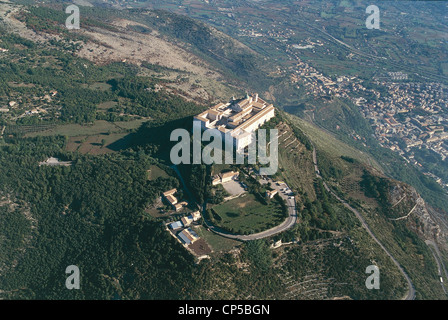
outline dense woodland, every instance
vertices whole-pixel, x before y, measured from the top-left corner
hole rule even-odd
[[[156,222],[144,215],[143,208],[162,191],[179,185],[179,180],[172,178],[147,181],[145,172],[148,166],[156,161],[141,152],[126,152],[102,157],[84,156],[65,153],[61,148],[64,144],[64,138],[18,139],[10,142],[0,151],[1,177],[1,190],[10,190],[9,196],[24,207],[10,212],[3,206],[2,226],[1,233],[11,244],[2,248],[2,263],[8,264],[22,253],[18,265],[0,276],[0,286],[5,292],[2,297],[11,298],[70,299],[74,298],[105,299],[141,299],[214,298],[205,294],[204,289],[212,284],[213,277],[228,277],[231,273],[233,281],[240,290],[223,292],[223,297],[243,297],[251,287],[253,295],[261,298],[273,295],[279,297],[285,292],[280,281],[262,276],[267,273],[281,273],[272,260],[272,255],[265,240],[247,244],[240,259],[249,262],[251,266],[250,273],[242,272],[229,263],[235,259],[225,255],[220,259],[195,265],[192,256],[185,250]],[[82,285],[81,290],[65,290],[65,268],[73,263],[81,269]],[[39,167],[38,162],[53,154],[74,161],[71,167]],[[300,259],[291,257],[287,265],[292,270],[302,270]],[[303,217],[321,215],[318,203],[309,204],[312,214],[302,213]],[[28,219],[23,213],[28,207],[32,219]],[[36,229],[29,228],[35,219],[37,225]],[[31,242],[23,241],[32,234]]]
[[[150,181],[146,180],[146,169],[152,160],[142,154],[115,155],[105,158],[85,156],[74,156],[72,167],[39,167],[37,163],[52,154],[63,156],[60,147],[64,142],[62,138],[20,140],[3,148],[0,154],[2,190],[11,190],[9,196],[21,199],[30,210],[31,218],[37,220],[37,229],[33,231],[32,244],[27,246],[17,267],[0,277],[0,286],[4,291],[13,290],[8,297],[35,298],[112,298],[116,297],[173,298],[179,294],[185,275],[192,266],[192,257],[157,224],[143,217],[142,210],[147,203],[153,201],[160,191],[178,186],[178,181],[173,178]],[[28,221],[18,230],[17,224],[24,221],[23,212],[17,210],[1,218],[9,222],[2,225],[2,235],[11,240],[11,250],[19,249],[17,243],[19,236],[25,237],[30,230],[26,228]],[[71,291],[64,289],[65,267],[72,264],[78,265],[84,278],[82,291]],[[121,284],[118,288],[111,285],[116,278]],[[165,283],[171,284],[167,290]],[[19,287],[27,289],[16,291]],[[9,254],[1,258],[8,259]]]

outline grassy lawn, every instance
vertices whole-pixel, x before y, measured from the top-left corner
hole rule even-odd
[[[315,143],[317,148],[323,150],[327,153],[337,158],[341,156],[347,156],[358,160],[359,161],[370,165],[381,171],[383,171],[380,165],[369,155],[352,147],[341,141],[337,139],[329,133],[326,132],[312,124],[298,117],[288,115],[291,121],[301,129],[306,134],[307,134],[311,141]]]
[[[114,122],[114,125],[118,127],[126,130],[130,130],[139,128],[143,123],[148,121],[149,120],[144,118],[142,119],[137,119],[129,121],[120,121]]]
[[[224,164],[214,164],[213,167],[213,174],[218,174],[226,170],[230,170],[231,168],[232,167],[228,164],[222,163]]]
[[[281,223],[286,218],[279,203],[274,199],[270,200],[269,204],[265,205],[256,199],[254,195],[247,193],[242,196],[228,201],[214,207],[215,212],[221,217],[221,221],[216,221],[218,226],[231,232],[241,234],[249,234],[258,232],[272,228]]]
[[[104,91],[110,90],[112,86],[106,83],[102,82],[98,82],[91,84],[89,87],[89,89]]]
[[[97,109],[102,110],[108,110],[108,109],[116,106],[117,104],[117,102],[113,101],[105,101],[107,102],[100,103],[97,105]]]
[[[125,137],[128,133],[113,133],[108,135],[104,134],[95,135],[87,136],[81,136],[69,137],[66,148],[67,151],[77,151],[84,154],[102,154],[114,152],[115,150],[108,148],[108,145],[112,144]]]
[[[66,124],[54,126],[42,131],[25,133],[25,137],[47,136],[60,135],[67,136],[68,140],[66,149],[69,151],[77,151],[86,154],[103,154],[113,152],[119,149],[125,149],[128,142],[126,138],[129,134],[128,130],[139,128],[143,122],[148,121],[145,119],[135,119],[137,120],[126,121],[110,122],[102,120],[98,120],[91,124]]]
[[[107,133],[116,133],[125,131],[127,129],[131,129],[138,128],[141,124],[148,120],[140,119],[129,121],[119,121],[114,123],[103,120],[98,120],[91,124],[87,124],[83,125],[79,124],[68,124],[58,125],[53,128],[44,131],[34,132],[26,134],[26,137],[45,136],[59,135],[70,136],[68,137],[74,136],[95,135]]]
[[[70,136],[95,135],[109,131],[114,132],[120,131],[114,126],[114,124],[103,120],[99,120],[91,124],[82,125],[80,124],[68,124],[58,125],[55,127],[48,130],[38,132],[34,132],[26,135],[26,137],[45,136],[59,135]]]
[[[166,178],[170,177],[169,176],[164,170],[155,165],[151,165],[148,172],[148,179],[151,180],[155,180],[159,177]]]
[[[242,243],[239,241],[226,238],[209,231],[202,226],[196,226],[195,228],[194,226],[194,231],[202,238],[206,241],[213,251],[227,251],[231,249],[236,246],[240,245]]]

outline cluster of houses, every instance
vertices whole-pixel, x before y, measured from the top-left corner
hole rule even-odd
[[[0,112],[9,112],[12,108],[17,109],[21,109],[30,107],[30,110],[25,110],[22,114],[17,117],[22,119],[22,117],[43,114],[47,114],[48,112],[46,108],[50,106],[44,102],[50,102],[54,96],[58,93],[56,90],[52,90],[49,94],[46,94],[42,97],[35,97],[35,100],[39,101],[40,106],[31,107],[33,106],[27,106],[23,102],[21,98],[17,97],[19,101],[12,100],[8,102],[8,104],[0,106]],[[0,50],[1,52],[1,47]]]
[[[201,215],[199,211],[197,211],[192,213],[188,216],[184,217],[180,220],[169,224],[169,227],[173,230],[177,230],[183,227],[187,227],[190,226],[193,221],[198,221],[201,217]]]
[[[170,204],[174,211],[175,210],[177,212],[183,208],[184,207],[188,206],[188,203],[185,201],[179,202],[175,195],[177,193],[177,189],[175,188],[168,191],[167,191],[162,194],[164,199]]]
[[[173,222],[168,225],[171,230],[176,231],[180,229],[185,228],[177,234],[177,236],[181,241],[183,243],[187,245],[194,243],[195,241],[199,239],[199,236],[189,227],[193,221],[198,221],[201,217],[200,211],[196,211],[185,217],[182,217],[181,220]]]
[[[302,83],[308,93],[317,96],[329,96],[340,97],[349,99],[360,108],[361,114],[370,121],[380,145],[400,154],[406,161],[422,168],[424,174],[432,177],[443,187],[448,188],[448,181],[444,181],[429,171],[429,167],[415,159],[415,147],[428,149],[439,155],[443,162],[448,156],[448,115],[447,111],[448,101],[447,89],[442,83],[430,82],[419,82],[409,81],[408,74],[401,71],[389,72],[384,76],[375,77],[376,84],[386,89],[387,93],[375,88],[367,88],[362,84],[363,80],[355,76],[338,76],[334,82],[330,77],[325,77],[313,67],[302,61],[299,55],[288,47],[287,51],[293,58],[297,59],[297,69],[291,76],[292,83]],[[354,133],[350,135],[354,140],[363,140],[364,146],[366,138]],[[352,55],[346,56],[351,60]],[[372,99],[365,99],[369,95]],[[339,131],[339,126],[335,127]]]
[[[168,228],[172,230],[172,234],[180,240],[184,245],[190,245],[200,238],[190,227],[193,222],[198,221],[201,217],[200,211],[195,211],[188,215],[183,217],[179,220],[168,224]],[[176,212],[185,207],[189,204],[185,201],[179,202],[175,195],[177,191],[176,187],[163,193],[163,197],[172,207]],[[184,229],[179,232],[177,232],[181,229]]]
[[[380,92],[373,89],[368,90],[378,98],[364,103],[360,110],[364,117],[368,119],[374,131],[380,145],[398,153],[408,162],[422,168],[423,173],[433,178],[443,187],[448,188],[448,181],[444,181],[433,173],[433,169],[428,166],[423,162],[418,160],[418,149],[427,149],[439,155],[443,162],[448,156],[448,96],[446,87],[440,83],[402,82],[378,81],[377,83],[387,89],[387,94],[380,95]],[[397,73],[397,77],[401,75]]]

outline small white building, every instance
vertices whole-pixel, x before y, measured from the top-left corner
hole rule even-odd
[[[182,217],[181,220],[182,224],[186,227],[190,225],[193,221],[193,220],[192,216],[188,216],[186,217]]]
[[[222,184],[230,181],[235,179],[239,176],[239,172],[231,171],[223,173],[213,176],[212,185]]]
[[[193,221],[198,221],[201,217],[200,211],[196,211],[191,214]]]
[[[173,230],[176,230],[182,228],[183,226],[181,221],[178,221],[174,222],[170,224],[169,223],[169,227]]]
[[[267,190],[265,194],[265,195],[268,199],[272,199],[278,192],[277,190]]]
[[[70,161],[61,161],[57,158],[53,157],[51,157],[46,160],[42,162],[39,162],[39,166],[45,165],[48,166],[69,166],[73,163]]]

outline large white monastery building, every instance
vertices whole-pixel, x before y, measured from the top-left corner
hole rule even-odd
[[[238,151],[242,151],[247,146],[251,143],[252,136],[251,133],[255,131],[267,121],[275,116],[275,107],[271,104],[269,104],[260,98],[255,94],[242,99],[233,99],[226,104],[220,103],[209,109],[194,117],[194,122],[199,122],[202,130],[211,129],[218,129],[222,134],[223,140],[226,134],[230,134],[233,139],[233,143]]]

